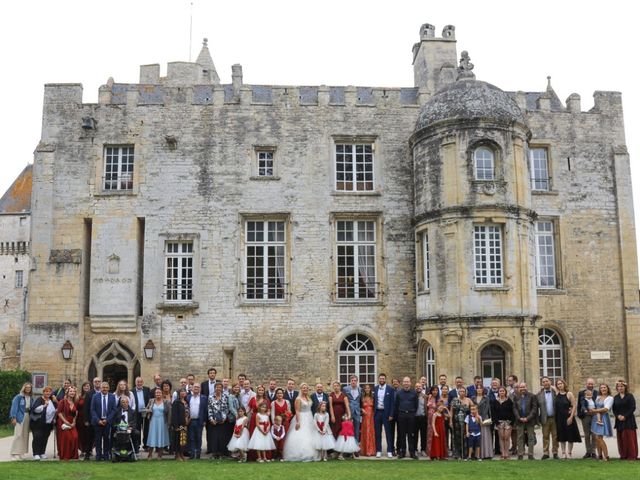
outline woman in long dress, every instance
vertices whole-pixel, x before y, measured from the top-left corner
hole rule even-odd
[[[76,428],[77,414],[77,388],[70,385],[64,398],[58,403],[57,412],[57,424],[59,444],[58,447],[60,460],[67,460],[78,459],[78,433]]]
[[[433,414],[435,413],[439,394],[438,386],[433,386],[425,396],[425,410],[427,430],[426,433],[426,441],[424,445],[424,449],[425,455],[429,455],[431,448],[432,441],[434,432],[432,426]]]
[[[91,401],[87,394],[92,390],[91,382],[85,381],[82,385],[80,392],[78,394],[77,409],[76,428],[78,432],[78,446],[84,457],[86,459],[90,458],[94,443],[93,434],[93,430],[90,424],[91,419],[85,417],[85,411],[89,411],[86,407],[86,403]]]
[[[148,459],[152,458],[154,447],[160,460],[161,459],[165,448],[169,445],[169,432],[168,428],[171,405],[170,401],[163,399],[163,392],[159,389],[155,389],[155,399],[150,400],[147,406],[147,418],[150,418],[148,435],[147,440],[147,445],[149,452]]]
[[[362,401],[362,419],[360,435],[360,455],[373,457],[376,453],[374,419],[374,401],[372,392],[372,388],[370,384],[366,384],[363,388]]]
[[[333,391],[329,396],[329,407],[331,430],[335,439],[337,439],[341,429],[342,419],[345,414],[350,417],[350,411],[348,398],[342,391],[341,384],[336,380],[333,384]]]
[[[476,388],[476,396],[473,400],[478,407],[478,412],[483,421],[481,425],[481,459],[492,460],[494,451],[492,442],[494,438],[492,424],[488,422],[485,424],[485,420],[491,420],[491,407],[490,400],[486,393],[484,386],[480,386]]]
[[[554,406],[557,437],[564,458],[572,458],[573,443],[581,443],[581,437],[575,420],[576,416],[576,400],[572,392],[568,392],[566,383],[561,379],[556,380],[557,393]],[[568,452],[566,448],[568,442]]]
[[[23,455],[27,454],[29,447],[30,421],[30,412],[32,404],[32,384],[27,381],[23,386],[18,394],[13,398],[10,413],[10,418],[11,422],[14,427],[14,436],[11,447],[11,455],[15,458],[19,458]]]
[[[295,401],[295,415],[292,419],[289,430],[285,439],[285,444],[283,453],[285,461],[314,461],[318,460],[318,454],[314,447],[313,438],[314,423],[311,408],[311,400],[309,396],[309,388],[306,383],[302,383],[300,387],[300,394]]]
[[[612,410],[615,418],[615,428],[617,432],[617,440],[618,448],[621,460],[636,460],[638,456],[638,441],[636,433],[637,429],[637,425],[634,413],[636,409],[636,404],[634,396],[628,390],[628,385],[626,381],[619,379],[616,385],[617,394],[614,398]]]

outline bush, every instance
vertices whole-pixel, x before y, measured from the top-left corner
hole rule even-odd
[[[29,372],[18,370],[13,371],[0,371],[0,425],[9,422],[9,414],[13,397],[19,392],[25,382],[31,382],[31,375]]]

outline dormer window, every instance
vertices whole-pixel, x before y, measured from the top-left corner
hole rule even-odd
[[[494,152],[488,147],[483,146],[475,149],[473,156],[474,160],[474,165],[475,179],[482,181],[490,181],[495,179],[495,163]]]

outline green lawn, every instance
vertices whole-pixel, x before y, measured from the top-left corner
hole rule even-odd
[[[116,478],[166,480],[230,479],[238,477],[264,480],[324,478],[333,480],[366,478],[378,480],[419,478],[440,479],[458,478],[468,480],[507,478],[515,476],[520,480],[527,478],[538,479],[548,475],[555,480],[571,480],[589,478],[637,478],[640,467],[638,462],[624,462],[616,460],[606,463],[588,460],[550,461],[501,461],[467,462],[450,461],[442,462],[395,460],[369,461],[360,460],[332,461],[325,463],[277,463],[259,464],[255,463],[241,464],[229,461],[196,461],[189,464],[169,460],[157,461],[142,460],[134,464],[118,464],[87,462],[13,462],[0,464],[0,473],[4,478],[13,480],[24,479],[79,479],[99,479],[112,480]]]
[[[13,436],[14,432],[14,427],[10,424],[3,424],[1,425],[0,426],[0,438],[4,438],[9,436]]]

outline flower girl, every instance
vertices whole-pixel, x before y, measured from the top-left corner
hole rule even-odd
[[[341,453],[340,454],[339,459],[343,459],[342,454],[347,453],[352,454],[358,452],[360,449],[355,437],[353,421],[345,414],[342,421],[341,430],[336,441],[335,450]]]
[[[249,443],[248,420],[245,414],[245,410],[242,406],[237,409],[237,417],[234,428],[233,435],[227,447],[230,452],[239,451],[239,462],[246,462],[246,453]]]
[[[315,434],[313,438],[314,447],[319,453],[320,461],[327,461],[327,451],[335,448],[335,442],[329,424],[329,416],[326,410],[326,402],[321,402],[318,406],[317,412],[314,414]]]
[[[256,415],[256,426],[249,442],[248,449],[257,451],[258,462],[262,463],[268,461],[266,453],[267,450],[275,450],[275,445],[271,433],[271,425],[270,418],[267,412],[267,406],[266,402],[262,402],[259,406],[258,412]]]

